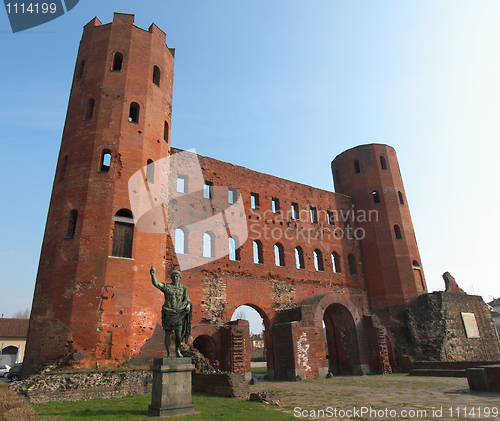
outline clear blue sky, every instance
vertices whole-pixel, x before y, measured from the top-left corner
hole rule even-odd
[[[104,24],[110,22],[114,11],[135,14],[135,24],[146,30],[153,21],[167,33],[167,46],[176,48],[172,129],[172,144],[183,149],[196,148],[198,153],[324,189],[333,190],[330,161],[347,148],[366,143],[387,143],[397,150],[429,291],[443,289],[442,273],[449,270],[465,291],[482,295],[488,301],[500,295],[499,276],[495,262],[499,259],[500,147],[500,1],[422,0],[416,1],[264,0],[243,1],[195,0],[82,0],[68,14],[37,28],[12,35],[5,12],[0,10],[1,64],[1,173],[2,185],[0,251],[0,312],[8,316],[30,307],[47,212],[77,50],[83,26],[96,15]]]

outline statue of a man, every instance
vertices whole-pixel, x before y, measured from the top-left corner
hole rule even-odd
[[[170,356],[171,332],[174,331],[175,335],[175,352],[177,357],[183,357],[179,349],[182,339],[187,343],[191,331],[192,309],[192,303],[189,298],[187,292],[187,288],[179,283],[181,272],[177,270],[171,270],[171,277],[172,281],[170,284],[166,283],[161,283],[157,280],[154,267],[151,267],[150,272],[153,285],[164,293],[165,301],[162,307],[162,326],[165,332],[165,345],[167,352],[167,356]]]

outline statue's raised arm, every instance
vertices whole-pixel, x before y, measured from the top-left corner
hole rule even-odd
[[[152,266],[150,270],[152,284],[157,288],[163,291],[163,290],[165,286],[163,283],[158,282],[158,281],[155,274],[155,270],[153,266]]]

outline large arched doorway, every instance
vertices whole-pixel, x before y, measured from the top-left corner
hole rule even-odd
[[[267,375],[269,379],[274,379],[274,357],[272,349],[272,339],[269,319],[264,311],[255,304],[247,303],[236,308],[231,318],[231,321],[241,319],[248,320],[250,327],[250,339],[251,361],[252,375],[257,378],[261,378]]]
[[[217,359],[216,354],[217,356],[217,349],[215,340],[211,336],[207,335],[199,335],[193,342],[193,346],[210,361],[211,365]]]
[[[325,311],[323,316],[323,320],[325,328],[325,337],[329,370],[333,374],[354,374],[360,363],[357,333],[355,324],[352,316],[349,310],[341,304],[336,303],[328,306]]]

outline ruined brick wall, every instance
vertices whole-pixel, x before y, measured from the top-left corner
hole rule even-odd
[[[500,348],[491,319],[491,315],[481,297],[457,293],[433,292],[433,293],[420,296],[409,310],[408,321],[409,332],[414,349],[414,357],[418,360],[451,361],[479,361],[498,360]],[[467,337],[463,319],[461,313],[470,313],[474,314],[479,332],[479,337]]]

